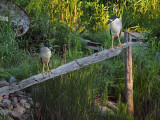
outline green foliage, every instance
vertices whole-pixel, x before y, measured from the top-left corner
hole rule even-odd
[[[134,85],[134,94],[135,98],[134,99],[134,103],[136,104],[135,109],[135,114],[137,114],[139,120],[140,119],[145,119],[148,114],[154,112],[152,113],[156,113],[151,117],[158,119],[159,115],[155,111],[157,110],[157,106],[159,106],[159,104],[160,103],[154,102],[160,99],[155,96],[159,96],[160,91],[154,87],[156,86],[154,85],[158,86],[160,85],[159,81],[160,77],[159,75],[160,67],[159,61],[157,60],[156,59],[156,55],[150,51],[140,47],[138,49],[134,51],[134,65],[133,69]],[[135,51],[139,51],[138,53]],[[142,112],[137,112],[140,111]],[[153,57],[154,55],[155,57]],[[146,57],[147,56],[149,57]]]
[[[0,120],[9,120],[9,117],[7,116],[2,115],[1,117],[0,115]]]
[[[11,76],[11,75],[6,69],[0,68],[0,76],[1,80],[6,80],[10,78]]]
[[[109,16],[108,6],[104,6],[104,4],[98,4],[99,0],[98,1],[90,2],[88,2],[84,1],[83,4],[83,8],[82,8],[84,12],[83,11],[83,16],[81,16],[82,21],[84,21],[86,26],[87,30],[93,31],[97,31],[106,29],[107,28],[105,24],[108,22]]]

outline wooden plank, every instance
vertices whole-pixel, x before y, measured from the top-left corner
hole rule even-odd
[[[133,85],[132,70],[132,47],[131,45],[127,47],[125,51],[125,97],[127,105],[127,109],[128,113],[132,115],[133,119],[134,117],[134,110],[133,95]],[[125,32],[124,34],[124,38],[126,42],[128,42],[132,41],[129,33]]]
[[[51,70],[53,74],[52,74],[49,76],[47,75],[43,78],[42,74],[39,74],[23,80],[20,82],[16,84],[12,84],[9,86],[5,86],[1,88],[0,89],[0,96],[2,96],[6,94],[12,93],[19,90],[26,88],[31,86],[45,81],[52,78],[68,73],[72,71],[74,71],[82,68],[91,64],[99,62],[110,58],[116,56],[121,53],[122,49],[122,47],[118,46],[112,50],[110,49],[104,50],[100,52],[93,54],[90,56],[79,59],[77,59],[69,63],[63,65]],[[123,44],[122,44],[124,49],[125,48],[128,47],[128,46],[133,44],[132,42],[128,42]]]
[[[103,50],[101,49],[103,48],[91,46],[87,46],[88,49],[91,49],[95,51],[96,52]]]
[[[144,36],[145,33],[141,33],[133,31],[129,31],[128,33],[132,36],[130,36],[132,40],[132,42],[134,42],[141,41],[145,39]],[[121,36],[124,37],[124,32],[123,33],[122,31]]]
[[[84,40],[87,44],[89,46],[101,46],[102,44],[101,43],[93,42],[89,40],[84,39]]]

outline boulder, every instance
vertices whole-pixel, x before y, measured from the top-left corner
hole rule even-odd
[[[9,83],[6,81],[0,81],[0,87],[9,86]]]
[[[9,83],[12,84],[17,82],[16,78],[12,77],[9,79]]]

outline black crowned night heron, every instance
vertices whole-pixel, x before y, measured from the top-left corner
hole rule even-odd
[[[111,18],[108,23],[109,25],[110,23],[110,33],[112,37],[112,47],[111,47],[113,50],[113,42],[116,38],[117,39],[119,40],[119,44],[121,47],[120,37],[122,29],[122,23],[120,19],[121,18],[119,18],[115,16],[111,17]]]
[[[51,45],[46,44],[46,45],[43,46],[40,51],[40,59],[43,66],[43,69],[42,74],[44,78],[44,68],[46,64],[47,66],[47,71],[46,75],[48,72],[49,76],[51,72],[52,73],[50,70],[49,62],[51,57],[51,52],[52,48]]]

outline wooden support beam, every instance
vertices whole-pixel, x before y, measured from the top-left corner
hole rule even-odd
[[[134,119],[134,110],[133,95],[133,85],[132,70],[132,47],[131,45],[127,47],[125,51],[125,74],[126,72],[125,77],[125,97],[127,105],[127,109],[128,113],[132,115]],[[124,35],[125,42],[131,42],[131,38],[129,33],[127,32],[125,32]]]
[[[69,63],[63,65],[51,70],[52,74],[49,76],[47,75],[43,78],[42,74],[39,74],[23,80],[20,82],[16,84],[12,84],[9,86],[5,86],[1,88],[0,89],[0,96],[2,96],[6,94],[12,93],[19,90],[26,88],[31,86],[45,81],[52,78],[68,73],[72,71],[74,71],[82,68],[91,64],[99,62],[110,58],[116,56],[120,54],[123,49],[119,46],[118,46],[112,50],[110,49],[104,50],[97,53],[93,54],[90,56],[79,59],[77,59]],[[125,48],[128,47],[128,46],[133,44],[132,42],[128,42],[123,44],[122,44],[124,49]]]

